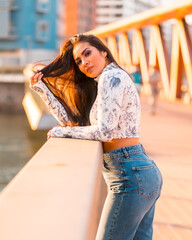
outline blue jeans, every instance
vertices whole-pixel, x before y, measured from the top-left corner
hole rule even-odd
[[[154,161],[147,156],[141,144],[130,146],[117,149],[104,153],[103,170],[103,175],[107,184],[109,189],[102,213],[98,230],[96,240],[151,240],[153,232],[153,221],[156,201],[160,195],[162,184],[162,177],[160,172]]]

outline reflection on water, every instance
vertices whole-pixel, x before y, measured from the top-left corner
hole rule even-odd
[[[46,141],[47,131],[32,131],[29,126],[26,116],[24,114],[14,115],[6,115],[0,114],[0,192],[10,181],[32,157]]]

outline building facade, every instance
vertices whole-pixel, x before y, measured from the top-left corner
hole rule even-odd
[[[60,37],[66,39],[78,33],[83,33],[88,31],[96,27],[96,15],[95,17],[96,0],[58,0],[59,4],[58,15],[59,23],[58,21],[59,27],[59,33]]]
[[[0,20],[1,24],[0,33],[0,68],[14,66],[24,66],[28,63],[43,59],[48,59],[52,58],[55,54],[57,47],[56,18],[56,4],[54,0],[0,0]]]
[[[0,0],[0,21],[1,25],[0,32],[0,69],[9,66],[24,66],[28,63],[34,62],[40,60],[52,59],[59,50],[59,47],[64,40],[78,33],[82,33],[90,30],[96,26],[95,8],[96,4],[96,0],[20,0]]]

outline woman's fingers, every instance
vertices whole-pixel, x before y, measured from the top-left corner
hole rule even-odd
[[[38,82],[42,79],[43,75],[40,71],[39,73],[34,74],[30,79],[30,82],[32,86]]]
[[[35,74],[33,80],[35,82],[39,82],[41,79],[43,75],[40,71],[39,73]]]

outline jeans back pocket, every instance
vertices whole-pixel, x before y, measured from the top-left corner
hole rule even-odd
[[[152,165],[145,166],[133,167],[132,169],[136,177],[138,183],[139,189],[139,194],[148,199],[154,196],[160,189],[160,180],[157,173],[156,166],[152,164]]]

